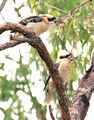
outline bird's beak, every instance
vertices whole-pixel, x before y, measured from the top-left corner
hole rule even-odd
[[[63,23],[64,25],[64,22],[58,20],[54,20],[54,23],[58,24],[62,24]]]
[[[70,56],[72,57],[68,57],[68,59],[70,59],[72,61],[78,59],[78,57]]]

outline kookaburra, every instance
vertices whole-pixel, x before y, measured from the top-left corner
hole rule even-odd
[[[40,16],[31,16],[21,20],[22,21],[18,22],[24,26],[26,26],[30,28],[34,31],[37,36],[38,36],[43,33],[47,31],[49,29],[57,24],[61,24],[64,23],[58,20],[56,20],[56,18],[52,15],[46,14],[44,14]],[[14,35],[19,36],[21,36],[23,34],[19,34],[17,33]],[[11,33],[14,32],[13,30]]]
[[[72,53],[69,52],[64,50],[60,50],[58,54],[57,62],[56,66],[57,65],[59,72],[60,75],[63,81],[64,86],[65,85],[68,79],[71,72],[71,65],[72,61],[77,59],[77,57],[73,57]],[[53,94],[53,93],[55,89],[55,85],[52,79],[50,78],[52,77],[48,77],[49,81],[48,83],[48,87],[46,95],[45,104],[48,104],[49,105],[51,101]]]

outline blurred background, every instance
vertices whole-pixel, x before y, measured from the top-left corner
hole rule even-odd
[[[72,67],[72,71],[67,84],[66,87],[69,106],[71,105],[72,99],[76,89],[77,89],[79,81],[83,76],[90,66],[90,59],[91,53],[94,47],[94,1],[88,3],[80,7],[74,11],[69,13],[72,9],[86,1],[87,0],[52,0],[54,1],[48,0],[7,0],[6,4],[0,14],[0,24],[7,22],[19,22],[22,18],[34,15],[46,14],[50,14],[54,15],[58,19],[66,23],[55,27],[44,33],[40,36],[42,40],[46,46],[50,54],[56,63],[57,54],[59,50],[62,49],[68,50],[74,54],[74,56],[78,56],[78,60],[73,62]],[[49,113],[48,108],[45,104],[45,92],[43,90],[48,73],[49,74],[46,66],[34,48],[26,43],[24,43],[8,49],[0,51],[0,120],[51,120]],[[53,110],[54,117],[58,120],[60,116],[60,114],[56,92],[54,92],[53,99],[51,103]],[[94,97],[93,95],[90,103],[90,107],[85,120],[92,119],[93,114],[94,110]],[[10,31],[7,31],[0,35],[0,45],[10,40],[9,39]],[[0,4],[1,4],[3,0],[0,0]]]

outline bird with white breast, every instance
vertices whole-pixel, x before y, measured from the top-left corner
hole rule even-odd
[[[65,85],[68,79],[71,72],[71,65],[72,61],[76,60],[77,58],[78,57],[73,57],[72,53],[69,52],[64,50],[60,50],[58,54],[57,63],[58,70],[61,77],[63,81],[62,83]],[[45,104],[48,104],[49,105],[51,101],[53,94],[53,93],[55,89],[55,85],[52,79],[53,78],[49,78],[48,87],[46,95]]]
[[[49,29],[57,24],[61,24],[64,23],[58,20],[55,19],[57,18],[52,15],[47,14],[43,14],[39,16],[31,16],[21,20],[19,23],[20,24],[24,26],[26,26],[32,29],[37,36],[38,36],[45,32]],[[16,32],[15,35],[16,36],[21,36],[23,35],[15,31],[11,31],[11,33]]]

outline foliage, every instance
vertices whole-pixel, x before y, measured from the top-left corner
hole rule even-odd
[[[94,47],[94,24],[93,20],[94,16],[94,3],[93,1],[86,4],[78,8],[74,11],[67,13],[69,11],[80,4],[81,4],[86,1],[85,0],[81,1],[75,0],[57,0],[53,1],[47,0],[41,1],[43,0],[27,0],[27,4],[30,8],[31,9],[31,13],[36,12],[37,15],[42,14],[49,13],[47,14],[52,14],[60,19],[65,22],[65,24],[60,26],[56,26],[55,28],[50,30],[50,34],[46,41],[47,45],[46,46],[52,57],[55,61],[56,62],[57,55],[59,50],[63,49],[67,50],[71,52],[75,55],[79,57],[78,60],[73,62],[72,66],[72,70],[67,87],[67,92],[69,99],[69,104],[71,104],[72,98],[75,91],[73,88],[73,83],[75,83],[78,79],[84,75],[86,70],[87,70],[90,63],[90,56],[92,51]],[[40,102],[34,91],[32,92],[33,88],[37,88],[35,89],[38,90],[37,87],[38,87],[43,90],[44,83],[48,74],[47,68],[46,67],[34,48],[33,48],[29,46],[29,51],[27,52],[27,56],[25,56],[20,50],[18,54],[19,54],[18,61],[13,58],[9,57],[10,54],[5,55],[4,59],[13,65],[15,63],[17,67],[15,68],[14,72],[8,68],[7,67],[6,63],[1,62],[0,65],[1,76],[0,77],[0,100],[6,102],[10,100],[11,99],[10,105],[4,113],[5,113],[5,120],[9,120],[14,119],[12,115],[16,116],[18,120],[27,120],[28,118],[29,117],[25,114],[31,114],[35,109],[36,116],[38,120],[46,120],[46,113],[47,109],[45,105],[41,103]],[[26,95],[30,97],[30,101],[31,105],[30,109],[26,110],[25,109],[22,103],[22,99],[20,98],[18,94],[19,92],[23,93]],[[56,94],[55,93],[53,99],[55,104],[56,104],[54,108],[57,111],[56,118],[58,118],[59,111]],[[34,72],[32,71],[36,71],[35,76],[33,76]],[[72,87],[70,90],[70,81],[72,84],[71,83]],[[40,96],[43,94],[39,92]],[[13,0],[15,3],[16,4],[16,0]],[[25,58],[26,62],[23,62]],[[18,13],[21,8],[17,11]],[[63,12],[62,10],[67,11]],[[42,90],[40,91],[43,92]],[[27,100],[26,103],[27,105]]]

